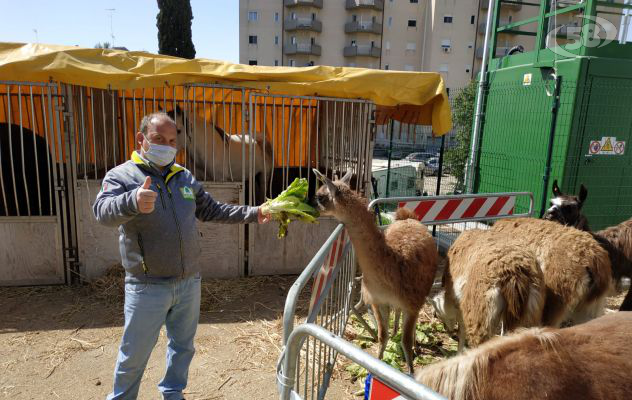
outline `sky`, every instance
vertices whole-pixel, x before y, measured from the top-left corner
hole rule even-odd
[[[111,14],[115,46],[124,46],[131,50],[141,50],[158,53],[156,18],[158,9],[156,0],[0,0],[0,9],[2,13],[0,28],[0,42],[36,42],[48,44],[77,45],[81,47],[91,47],[100,42],[111,42],[110,19]],[[238,14],[239,0],[190,0],[193,12],[192,34],[197,58],[207,58],[235,62],[239,62],[239,21]],[[112,13],[105,9],[116,9]]]

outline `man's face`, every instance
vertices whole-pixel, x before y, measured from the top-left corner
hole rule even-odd
[[[141,148],[141,154],[144,154],[145,150],[149,148],[149,143],[153,144],[169,146],[177,149],[177,133],[176,126],[168,120],[161,118],[154,118],[148,128],[148,131],[146,137],[141,133],[137,133],[137,142]]]

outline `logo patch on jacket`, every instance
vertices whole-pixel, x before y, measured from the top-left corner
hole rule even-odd
[[[195,195],[194,197],[193,191],[191,187],[186,186],[181,188],[180,189],[180,190],[184,199],[191,200],[195,200]]]

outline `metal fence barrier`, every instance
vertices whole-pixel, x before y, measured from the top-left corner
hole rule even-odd
[[[428,397],[428,393],[417,386],[406,386],[411,380],[399,380],[406,375],[397,372],[383,372],[386,364],[368,355],[358,356],[360,350],[342,339],[353,305],[354,296],[357,292],[355,254],[344,225],[339,225],[330,236],[289,290],[283,315],[283,349],[277,365],[278,384],[282,399],[325,398],[338,353],[353,360],[382,379],[386,385],[416,399],[428,399],[441,397]],[[447,248],[462,230],[473,228],[484,228],[486,222],[502,218],[530,217],[533,212],[533,195],[527,191],[489,194],[384,198],[373,200],[369,205],[369,209],[386,204],[393,204],[413,210],[423,224],[451,228],[434,232],[438,246]],[[311,293],[305,319],[298,328],[294,328],[301,311],[299,301],[310,281],[312,281]],[[399,378],[393,380],[393,373]]]

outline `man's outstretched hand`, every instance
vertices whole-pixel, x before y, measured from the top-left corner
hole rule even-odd
[[[268,222],[272,219],[271,218],[269,214],[264,214],[262,211],[261,207],[259,207],[258,212],[258,222],[259,224],[263,224]]]

